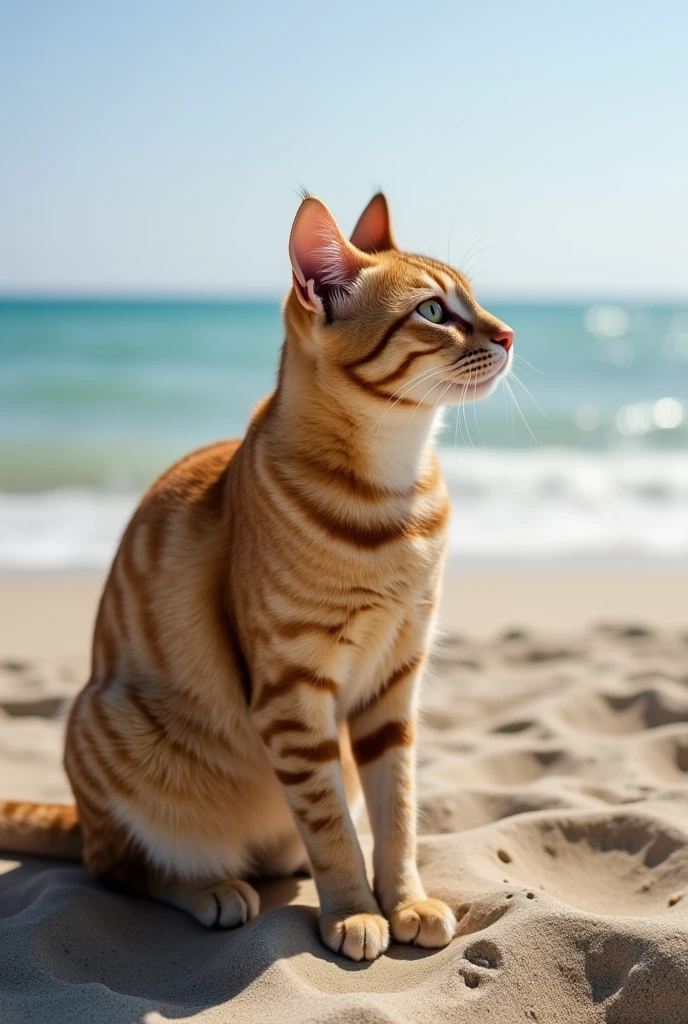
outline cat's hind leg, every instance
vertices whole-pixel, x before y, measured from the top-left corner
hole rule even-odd
[[[135,895],[147,897],[187,912],[206,927],[233,928],[244,924],[260,915],[260,901],[258,893],[248,882],[239,878],[183,878],[169,875],[149,866],[136,856],[112,863],[106,870],[95,873],[97,878],[106,886]]]
[[[98,831],[90,830],[88,816],[82,816],[83,861],[90,874],[107,887],[134,895],[147,897],[187,912],[206,927],[234,928],[256,918],[260,911],[260,901],[257,891],[244,879],[232,877],[185,878],[152,866],[127,835],[112,821],[102,822]]]

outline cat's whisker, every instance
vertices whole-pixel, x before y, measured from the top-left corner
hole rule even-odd
[[[455,421],[455,429],[454,433],[455,447],[458,448],[459,440],[459,418],[460,412],[458,404],[455,408],[455,414],[456,412]],[[461,433],[461,439],[463,442],[463,436]]]
[[[461,399],[456,404],[455,411],[456,409],[455,428],[455,445],[458,449],[459,441],[459,437],[461,438],[461,442],[464,442],[463,432],[461,428],[460,418],[461,412]],[[463,396],[463,389],[462,394]]]
[[[462,271],[467,260],[477,245],[482,241],[491,235],[495,233],[495,229],[487,232],[478,238],[469,248],[460,263],[459,266]]]
[[[416,239],[411,236],[408,231],[402,229],[401,232],[408,240],[411,243],[412,249],[420,253],[422,249],[422,246],[418,244]],[[417,225],[418,229],[422,233],[422,229]],[[426,244],[430,245],[429,244],[425,238]]]
[[[429,379],[434,375],[441,372],[451,372],[455,370],[465,356],[461,356],[458,360],[455,360],[447,366],[436,368],[421,372],[403,384],[392,394],[388,400],[387,405],[377,425],[377,429],[376,440],[378,440],[381,426],[384,419],[393,406],[397,404],[418,383]]]
[[[453,385],[453,381],[449,381],[446,386],[444,390],[435,402],[432,409],[435,409],[446,393]]]
[[[416,405],[406,426],[404,433],[404,439],[405,439],[412,421],[420,405],[424,402],[426,397],[438,386],[444,382],[442,379],[433,385],[424,395],[420,402]],[[438,399],[433,407],[434,408],[436,407]],[[446,393],[446,387],[445,390],[442,394]],[[451,383],[447,386],[451,386]]]
[[[473,408],[474,418],[476,426],[483,448],[487,447],[480,428],[477,413],[477,407],[476,409],[477,401],[476,402],[477,394],[477,381],[473,388]]]
[[[514,421],[513,406],[509,398],[508,391],[505,389],[501,389],[501,394],[503,395],[505,407],[509,417],[511,430],[512,434],[514,430]]]
[[[455,224],[456,220],[461,209],[464,204],[461,203],[455,213],[452,219],[448,238],[447,249],[447,263],[451,263],[451,244],[453,231]]]
[[[466,405],[465,400],[472,375],[472,373],[469,373],[469,377],[464,386],[461,399],[461,407],[465,426],[470,445],[474,454],[482,464],[482,461],[479,456],[470,433],[466,411]],[[474,389],[476,385],[474,384]]]
[[[442,262],[441,261],[435,250],[427,238],[422,228],[418,224],[418,229],[421,233],[426,243],[426,244],[433,254],[433,255],[438,262]]]
[[[499,251],[499,247],[495,246],[487,246],[477,250],[470,258],[470,262],[462,269],[466,276],[473,277],[477,268],[483,265],[487,257],[486,254],[495,250]],[[477,259],[477,263],[473,262]]]
[[[453,386],[453,382],[451,380],[447,385],[442,393],[439,397],[435,402],[433,408],[436,408],[438,403],[439,403],[449,389]]]
[[[421,372],[400,386],[390,397],[388,401],[394,404],[403,398],[416,384],[433,375],[433,373],[440,372],[442,368],[435,367]]]
[[[536,444],[539,443],[528,422],[508,381],[504,378],[504,383],[519,414],[531,437]]]
[[[432,376],[436,369],[430,369],[421,372],[399,386],[397,390],[390,395],[382,415],[376,425],[378,429],[378,435],[380,426],[385,417],[392,407],[396,404],[419,382]]]
[[[545,419],[549,419],[549,417],[545,411],[541,407],[526,385],[522,382],[518,376],[512,368],[510,375],[516,383],[518,383],[532,401],[538,411]]]
[[[414,377],[409,381],[402,385],[390,397],[384,411],[377,424],[376,441],[379,439],[379,435],[382,423],[387,415],[396,404],[403,399],[416,384],[429,379],[433,376],[444,371],[445,367],[441,367],[422,372]],[[393,401],[396,395],[399,396]]]
[[[547,376],[546,372],[537,367],[531,363],[518,353],[514,352],[514,359],[518,360],[534,371],[542,375],[543,376]]]

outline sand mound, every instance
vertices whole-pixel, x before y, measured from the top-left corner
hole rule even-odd
[[[309,879],[291,879],[262,886],[263,916],[237,932],[208,932],[175,910],[109,893],[88,880],[80,867],[22,858],[0,861],[0,977],[3,1024],[34,1020],[124,1024],[159,1021],[400,1024],[404,1022],[606,1022],[610,1024],[684,1024],[688,1019],[688,636],[652,630],[642,624],[602,625],[584,634],[560,638],[513,630],[485,643],[450,635],[438,651],[428,683],[419,762],[421,817],[420,866],[429,891],[454,906],[460,932],[448,949],[433,953],[396,945],[373,965],[356,965],[329,954],[317,939],[314,888]],[[0,661],[1,788],[10,796],[69,799],[58,765],[63,714],[81,676],[82,665]]]

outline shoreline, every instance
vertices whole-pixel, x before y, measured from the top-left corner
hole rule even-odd
[[[514,563],[498,567],[483,563],[447,567],[440,606],[439,634],[455,632],[484,639],[515,627],[540,631],[568,631],[586,629],[597,622],[644,621],[666,629],[688,629],[688,566],[682,563],[660,568],[656,562],[642,569],[630,565],[592,568],[584,562],[573,564]],[[55,572],[25,572],[0,575],[0,656],[43,657],[67,656],[86,659],[90,650],[91,634],[98,600],[105,577],[104,572],[71,570]]]

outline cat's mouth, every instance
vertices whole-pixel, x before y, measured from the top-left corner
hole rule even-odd
[[[503,366],[499,367],[495,372],[479,381],[465,380],[457,380],[445,381],[449,385],[447,393],[454,397],[458,397],[460,401],[472,401],[484,397],[490,393],[500,378],[504,376],[508,366],[508,362],[505,362]]]

